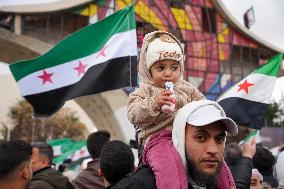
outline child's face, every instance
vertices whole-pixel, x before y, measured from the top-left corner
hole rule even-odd
[[[165,88],[165,82],[170,81],[174,83],[175,84],[178,80],[180,76],[181,70],[180,64],[177,62],[173,60],[162,60],[155,62],[150,68],[150,72],[153,80],[158,87]]]

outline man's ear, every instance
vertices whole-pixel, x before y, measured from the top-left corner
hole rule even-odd
[[[29,171],[29,167],[30,166],[26,165],[20,170],[20,173],[21,177],[27,180],[29,177],[29,173],[30,175]]]
[[[44,165],[48,166],[49,164],[49,159],[47,157],[43,157],[42,160],[41,160]]]
[[[100,177],[104,177],[103,173],[101,169],[99,169],[99,175]]]

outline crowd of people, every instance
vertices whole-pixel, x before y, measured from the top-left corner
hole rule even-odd
[[[45,142],[34,142],[30,144],[23,141],[3,141],[0,145],[0,189],[99,189],[103,188],[116,189],[235,189],[284,188],[284,170],[281,166],[284,156],[283,151],[279,156],[277,162],[271,152],[263,146],[257,146],[254,137],[242,145],[233,143],[225,145],[227,135],[237,135],[238,127],[233,120],[227,117],[223,109],[217,102],[206,100],[203,94],[195,87],[183,79],[184,63],[184,53],[180,41],[169,32],[157,31],[146,35],[141,49],[139,67],[140,85],[134,92],[130,94],[127,106],[129,121],[137,128],[138,140],[141,146],[140,161],[137,167],[134,163],[135,159],[130,146],[121,141],[111,139],[109,132],[101,130],[90,134],[87,140],[87,148],[92,159],[88,162],[87,167],[76,176],[68,174],[64,165],[60,168],[64,175],[52,168],[53,151],[51,146]],[[173,88],[165,89],[166,82],[170,82]]]
[[[222,112],[221,107],[215,102],[207,100],[186,104],[177,114],[173,126],[173,144],[179,155],[186,173],[188,188],[245,188],[249,189],[272,188],[283,188],[284,177],[281,165],[284,160],[284,151],[278,156],[277,163],[271,152],[266,148],[262,146],[257,146],[254,138],[241,146],[235,143],[225,144],[227,133],[233,133],[237,127],[231,122],[225,122],[229,119]],[[150,165],[142,162],[137,168],[134,163],[134,156],[130,146],[121,141],[115,140],[112,141],[109,132],[102,130],[89,134],[87,141],[87,147],[92,159],[88,164],[86,169],[82,170],[75,179],[69,179],[57,171],[52,168],[53,151],[51,146],[44,142],[34,142],[30,144],[23,141],[16,140],[10,141],[2,141],[0,145],[0,189],[7,189],[92,189],[100,189],[104,188],[117,189],[121,189],[158,188],[156,180],[155,172]],[[221,166],[225,161],[229,168],[222,171]],[[207,111],[211,111],[211,116],[203,116]],[[168,169],[168,174],[172,174],[170,169]],[[198,120],[204,120],[200,124]]]

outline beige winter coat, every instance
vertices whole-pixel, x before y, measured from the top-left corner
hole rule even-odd
[[[181,44],[178,39],[171,34],[166,32],[160,31],[156,31],[146,35],[141,49],[139,65],[139,76],[140,80],[139,87],[134,92],[129,95],[128,104],[128,119],[133,125],[137,126],[141,129],[141,133],[139,135],[139,141],[143,143],[153,134],[162,129],[171,129],[175,115],[177,111],[169,115],[165,114],[161,112],[160,108],[156,103],[154,99],[163,89],[163,88],[156,87],[152,79],[149,71],[146,67],[145,60],[145,53],[147,49],[149,42],[153,40],[157,34],[162,33],[166,33],[171,36],[176,40],[179,45]],[[200,100],[205,98],[201,92],[195,87],[188,82],[182,79],[184,68],[182,64],[181,68],[182,70],[180,79],[175,84],[174,88],[174,92],[176,99],[176,111],[182,107],[186,104],[192,101]]]

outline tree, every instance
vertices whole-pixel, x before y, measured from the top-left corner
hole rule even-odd
[[[277,102],[273,102],[269,107],[266,114],[265,121],[265,125],[266,127],[275,126],[284,126],[284,97],[283,95],[277,104]]]
[[[66,137],[70,137],[74,140],[79,140],[86,139],[87,130],[85,126],[79,119],[74,112],[67,108],[63,108],[52,116],[48,118],[33,118],[33,109],[31,105],[26,101],[19,101],[16,105],[11,108],[8,116],[10,117],[14,129],[11,132],[11,139],[19,139],[27,141],[45,141],[48,139],[54,139]]]

